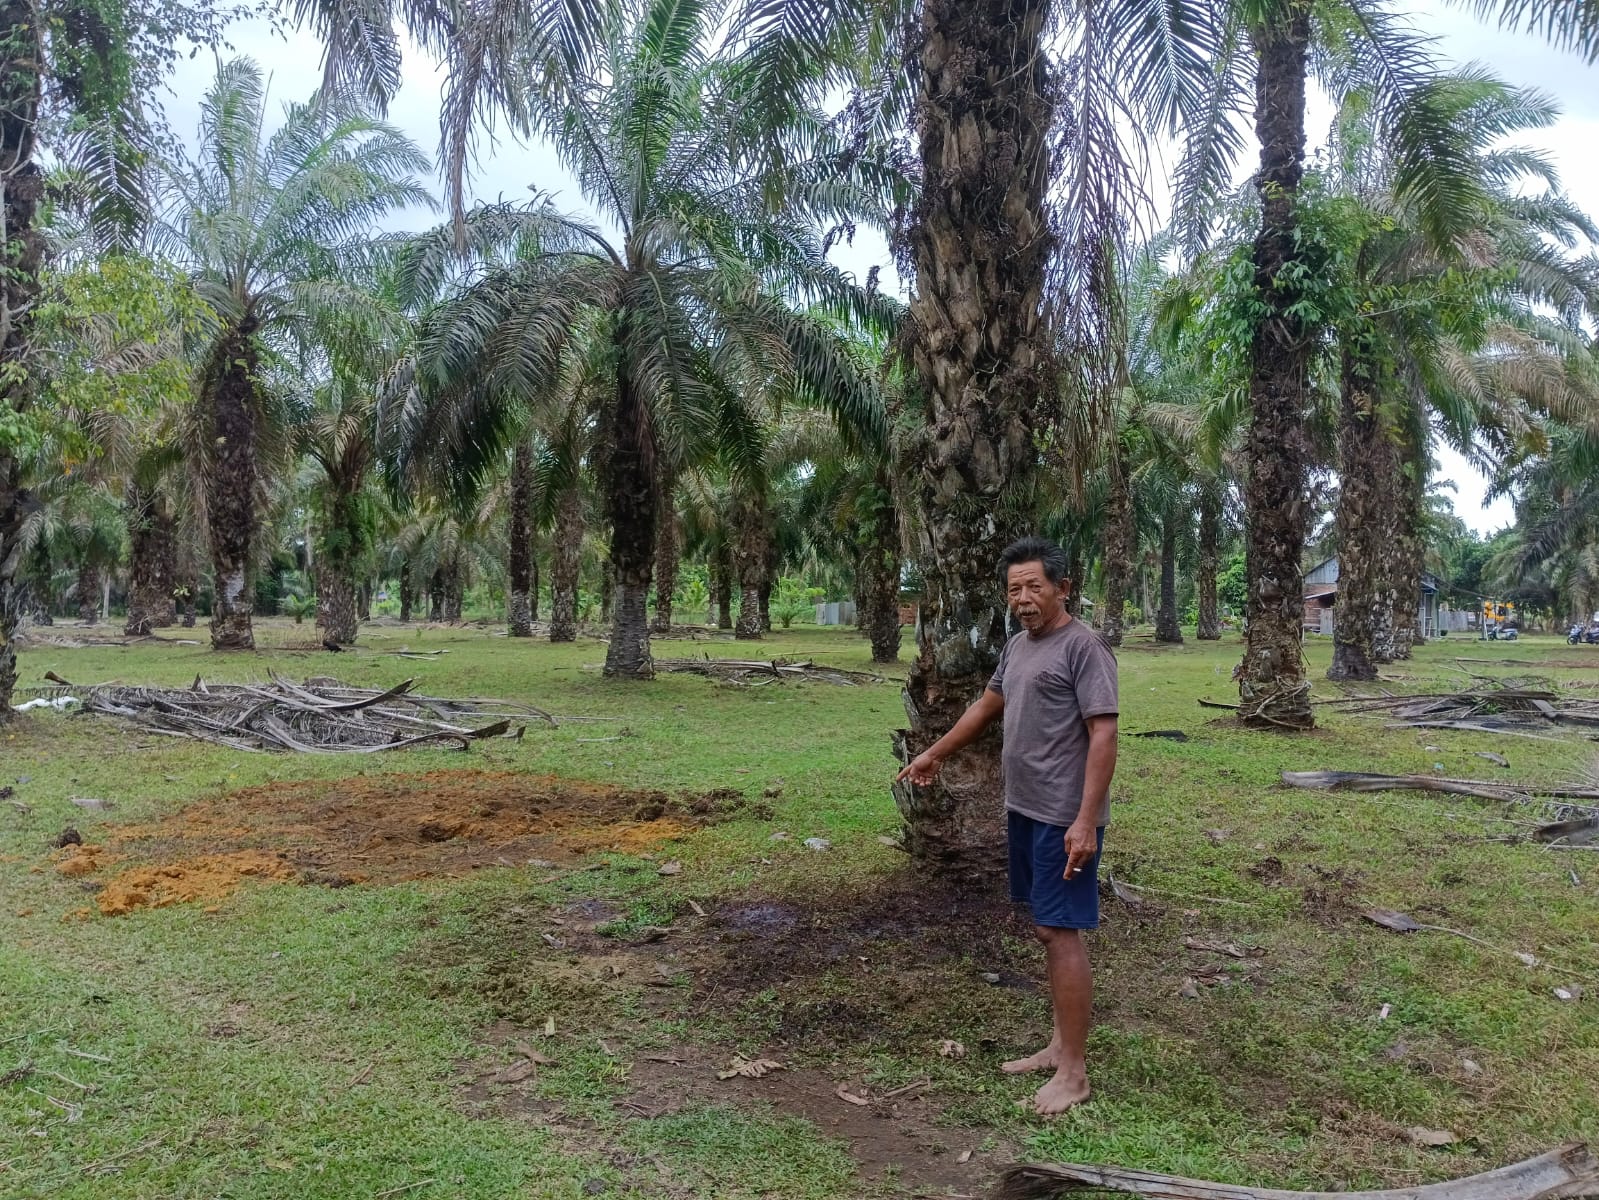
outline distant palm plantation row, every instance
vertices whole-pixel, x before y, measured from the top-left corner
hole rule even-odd
[[[659,0],[560,4],[295,5],[327,45],[325,87],[284,105],[248,58],[221,59],[196,130],[171,130],[155,102],[183,45],[221,46],[232,12],[159,0],[0,0],[0,237],[0,719],[9,715],[22,625],[60,615],[107,621],[113,595],[132,635],[207,616],[217,650],[249,650],[263,609],[314,619],[328,645],[353,644],[379,596],[398,619],[459,620],[469,595],[501,611],[511,636],[572,640],[584,620],[606,627],[606,677],[649,678],[652,634],[711,617],[751,641],[821,598],[853,600],[877,662],[899,656],[902,601],[919,606],[901,753],[914,754],[945,731],[989,676],[1007,631],[993,564],[1015,536],[1043,531],[1067,549],[1081,609],[1114,644],[1147,612],[1162,642],[1243,629],[1239,720],[1296,730],[1313,724],[1302,650],[1306,559],[1321,549],[1339,557],[1333,678],[1363,680],[1411,651],[1424,572],[1470,558],[1472,582],[1557,614],[1599,610],[1598,232],[1543,157],[1517,143],[1558,116],[1552,100],[1437,58],[1397,1],[1137,0],[1119,4]],[[505,133],[550,144],[580,187],[584,208],[564,208],[539,188],[522,204],[468,204],[474,153],[512,152]],[[958,864],[997,772],[900,792],[915,854]],[[1453,445],[1516,501],[1517,526],[1484,548],[1440,510],[1432,486],[1436,446]],[[439,166],[383,118],[397,87],[402,34],[445,64]],[[1588,0],[1482,0],[1480,13],[1592,59],[1599,48],[1599,10]],[[907,299],[838,267],[835,248],[865,229],[887,235]],[[1147,143],[1177,142],[1170,222],[1147,239]],[[396,214],[432,207],[437,227],[387,234]],[[1332,128],[1306,129],[1312,87],[1333,100]]]

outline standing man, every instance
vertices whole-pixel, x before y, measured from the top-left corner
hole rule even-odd
[[[1009,608],[1024,629],[1008,641],[986,690],[947,734],[906,765],[898,777],[919,785],[930,783],[948,757],[974,741],[995,719],[1003,717],[1002,765],[1008,829],[1011,898],[1030,905],[1036,934],[1045,948],[1054,1027],[1051,1043],[1033,1055],[1003,1064],[1006,1073],[1054,1071],[1032,1099],[1032,1109],[1045,1116],[1064,1112],[1090,1097],[1085,1060],[1092,997],[1092,975],[1081,931],[1098,926],[1097,870],[1109,808],[1109,788],[1116,762],[1118,692],[1116,660],[1104,640],[1065,609],[1070,587],[1065,556],[1058,545],[1030,536],[1014,543],[1001,554],[999,569]]]

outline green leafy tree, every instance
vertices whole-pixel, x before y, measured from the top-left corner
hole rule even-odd
[[[526,207],[479,210],[464,230],[480,264],[454,289],[453,235],[447,229],[417,247],[412,267],[419,296],[448,295],[427,317],[419,338],[415,376],[419,412],[455,413],[441,420],[467,474],[498,453],[510,421],[479,416],[548,398],[573,360],[592,365],[599,471],[610,538],[615,607],[606,676],[640,678],[652,675],[646,605],[652,579],[663,461],[690,459],[694,446],[714,446],[741,470],[757,470],[758,440],[739,385],[759,377],[779,392],[808,392],[841,409],[870,407],[838,336],[826,321],[799,308],[813,303],[857,322],[891,317],[890,305],[860,289],[828,263],[814,217],[869,217],[879,210],[881,173],[871,156],[846,156],[825,131],[819,110],[784,114],[804,135],[799,154],[779,156],[770,112],[749,95],[747,75],[713,48],[728,11],[717,4],[658,2],[614,19],[604,30],[603,69],[590,81],[574,82],[533,116],[616,232],[559,212],[545,199]]]
[[[205,506],[214,579],[212,645],[219,649],[251,649],[255,553],[263,491],[258,449],[268,411],[269,360],[277,355],[314,359],[326,338],[366,324],[366,339],[384,341],[389,312],[352,278],[355,266],[368,256],[374,222],[397,209],[430,202],[417,177],[428,161],[405,136],[332,94],[286,108],[280,128],[266,132],[266,94],[260,70],[247,59],[222,64],[202,106],[198,156],[166,169],[158,244],[192,279],[194,288],[216,317],[216,326],[199,354],[197,415],[203,430]]]

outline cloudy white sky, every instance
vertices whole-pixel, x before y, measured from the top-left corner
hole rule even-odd
[[[1588,211],[1599,213],[1599,67],[1589,68],[1574,56],[1556,52],[1536,38],[1506,34],[1442,0],[1401,0],[1417,28],[1437,39],[1439,53],[1457,62],[1482,64],[1513,85],[1539,88],[1555,98],[1564,115],[1553,127],[1518,137],[1517,142],[1545,150],[1560,172],[1567,191]],[[515,200],[526,197],[530,188],[556,192],[561,206],[577,211],[585,207],[579,190],[548,148],[501,138],[497,144],[484,143],[471,188],[475,198]],[[254,57],[271,76],[271,95],[279,101],[304,99],[317,85],[321,77],[319,43],[307,33],[275,34],[262,24],[236,26],[231,39],[237,52]],[[425,56],[410,54],[404,65],[405,84],[390,111],[390,119],[430,152],[437,149],[440,73]],[[1440,447],[1440,477],[1455,483],[1454,507],[1467,524],[1486,534],[1510,524],[1514,517],[1506,500],[1485,504],[1486,482],[1458,456]],[[212,61],[203,53],[183,65],[163,101],[175,130],[182,134],[195,128],[199,100],[211,79]],[[880,266],[886,284],[895,278],[884,241],[865,233],[835,254],[841,265],[863,276],[873,266]],[[406,213],[394,223],[396,228],[420,228],[433,220],[426,212]]]

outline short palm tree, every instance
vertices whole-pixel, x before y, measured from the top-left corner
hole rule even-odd
[[[262,484],[256,453],[264,406],[265,357],[295,351],[308,356],[335,319],[346,327],[375,308],[366,290],[346,280],[351,262],[366,251],[374,221],[402,207],[429,202],[418,178],[428,161],[402,133],[331,97],[287,106],[281,127],[268,133],[263,75],[253,62],[240,58],[222,65],[203,104],[197,158],[174,165],[166,172],[158,246],[192,275],[194,286],[216,316],[216,324],[199,356],[198,414],[204,430],[205,505],[214,575],[212,646],[221,649],[252,649],[253,571]]]
[[[853,321],[892,320],[892,304],[859,288],[829,264],[812,220],[821,216],[864,217],[878,211],[871,161],[834,152],[816,111],[790,115],[807,142],[796,157],[775,152],[781,138],[736,65],[710,51],[727,10],[715,3],[656,0],[635,12],[614,17],[605,30],[603,71],[566,89],[538,121],[616,235],[597,223],[562,214],[543,199],[527,207],[480,210],[469,220],[465,237],[481,256],[464,281],[453,289],[452,233],[444,230],[413,250],[413,284],[420,294],[447,294],[421,326],[414,376],[418,410],[447,429],[451,456],[480,461],[492,457],[511,421],[488,415],[559,398],[572,361],[582,361],[592,385],[616,601],[605,675],[645,679],[653,673],[646,606],[652,578],[663,461],[685,461],[713,446],[748,465],[758,441],[744,399],[754,385],[810,396],[841,411],[869,411],[872,391],[852,368],[843,339],[827,320],[797,308],[810,303]]]

